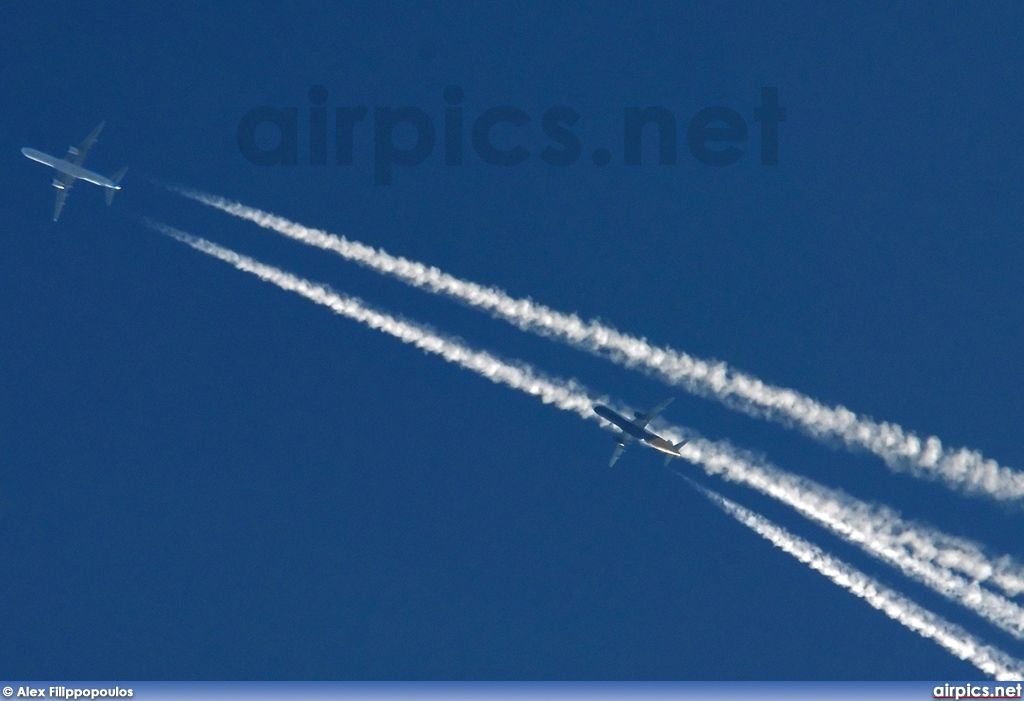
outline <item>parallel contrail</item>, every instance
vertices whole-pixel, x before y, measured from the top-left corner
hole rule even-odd
[[[1012,602],[934,562],[934,553],[921,546],[950,537],[903,522],[895,512],[870,506],[836,490],[830,490],[806,478],[794,476],[742,453],[726,443],[709,441],[692,435],[681,456],[711,473],[749,486],[794,508],[802,514],[952,600],[963,605],[1018,638],[1024,639],[1024,611]],[[152,228],[283,288],[300,294],[335,311],[458,364],[496,382],[540,397],[543,401],[608,426],[591,408],[597,400],[580,384],[545,377],[527,364],[511,364],[483,351],[477,351],[416,324],[368,308],[357,299],[340,295],[332,290],[168,226],[149,221]],[[658,432],[676,444],[685,435],[678,427],[656,425]]]
[[[960,627],[927,610],[876,580],[823,551],[816,546],[781,527],[716,493],[685,478],[706,497],[728,514],[760,535],[782,550],[814,569],[906,627],[934,641],[957,657],[973,664],[979,669],[999,680],[1018,680],[1024,677],[1024,663],[991,646],[985,644]]]
[[[168,186],[174,192],[308,244],[325,249],[422,289],[450,296],[507,321],[524,330],[551,337],[628,367],[636,368],[697,395],[712,398],[749,415],[796,426],[820,440],[839,439],[849,447],[869,450],[882,458],[891,469],[933,479],[965,493],[984,495],[1000,500],[1015,500],[1024,497],[1024,474],[983,457],[979,451],[945,449],[937,436],[923,439],[893,423],[879,422],[855,414],[841,405],[829,407],[795,390],[769,385],[722,362],[702,360],[667,347],[656,347],[643,339],[632,337],[597,321],[583,321],[575,315],[561,313],[529,299],[515,298],[501,290],[460,279],[432,267],[317,229],[306,227],[278,216],[224,198],[188,188]]]

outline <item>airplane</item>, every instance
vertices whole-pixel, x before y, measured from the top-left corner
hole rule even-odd
[[[617,438],[617,446],[611,458],[609,466],[613,466],[634,438],[660,452],[666,454],[665,465],[667,466],[672,458],[680,456],[679,449],[686,444],[686,439],[674,445],[667,440],[653,433],[646,428],[649,422],[674,399],[670,398],[647,412],[636,412],[633,419],[629,419],[606,406],[596,405],[592,408],[598,415],[619,427],[622,431]]]
[[[106,195],[106,204],[110,206],[115,191],[121,189],[120,181],[127,171],[127,167],[123,168],[109,178],[83,168],[82,165],[89,149],[96,141],[106,122],[101,122],[78,147],[70,147],[63,160],[28,147],[20,149],[22,153],[30,159],[56,169],[61,175],[53,179],[52,184],[57,190],[53,220],[57,221],[65,202],[68,193],[76,180],[82,180],[108,188]]]

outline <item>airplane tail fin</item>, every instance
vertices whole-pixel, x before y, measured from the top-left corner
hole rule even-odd
[[[109,206],[112,202],[113,196],[117,189],[120,189],[119,184],[121,180],[127,172],[128,168],[124,167],[111,176],[111,180],[114,184],[116,188],[108,188],[106,192],[106,204]]]
[[[673,446],[677,454],[681,448],[688,442],[688,438],[678,443]],[[678,457],[678,455],[666,455],[664,462],[666,468],[674,457]]]

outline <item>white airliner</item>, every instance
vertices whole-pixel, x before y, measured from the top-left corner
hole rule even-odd
[[[52,184],[57,190],[53,221],[57,220],[64,205],[68,192],[76,180],[83,180],[107,188],[106,203],[110,206],[115,191],[121,189],[120,182],[127,170],[127,166],[108,178],[82,167],[89,148],[94,144],[105,123],[101,122],[85,140],[77,147],[69,147],[66,157],[61,159],[28,147],[20,151],[28,158],[56,169],[62,175],[53,179]]]
[[[636,439],[666,455],[665,462],[666,467],[673,457],[681,457],[679,450],[688,442],[684,440],[674,445],[669,441],[655,434],[646,428],[650,421],[671,402],[671,397],[647,412],[635,412],[634,418],[630,419],[603,405],[596,405],[592,408],[598,415],[619,427],[621,431],[617,438],[617,446],[611,458],[609,466],[613,466],[629,443]]]

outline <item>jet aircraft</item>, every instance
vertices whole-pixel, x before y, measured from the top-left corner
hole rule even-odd
[[[633,419],[629,419],[606,406],[596,404],[593,408],[598,415],[619,427],[621,431],[617,438],[617,446],[611,458],[609,466],[613,466],[630,443],[635,439],[666,455],[665,466],[673,457],[680,457],[679,449],[688,441],[686,439],[674,445],[667,440],[655,434],[646,428],[650,421],[674,399],[670,398],[647,412],[636,412]]]
[[[105,123],[101,122],[85,140],[77,147],[70,146],[64,160],[27,147],[20,151],[28,158],[53,168],[59,172],[60,176],[53,179],[52,184],[57,190],[53,220],[57,221],[63,207],[68,193],[76,180],[82,180],[108,188],[106,195],[106,204],[110,206],[115,191],[121,189],[120,181],[127,171],[127,167],[123,168],[109,178],[81,167],[89,149],[96,141]]]

